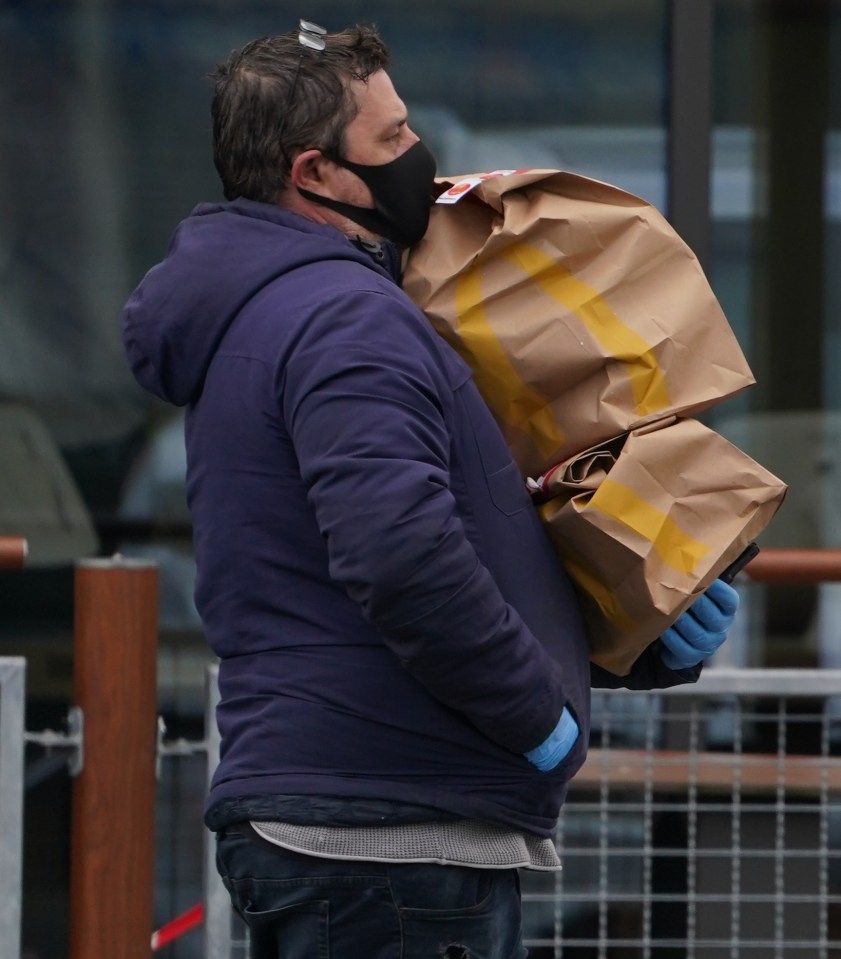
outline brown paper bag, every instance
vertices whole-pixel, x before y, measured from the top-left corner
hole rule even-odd
[[[750,370],[695,256],[652,205],[615,187],[574,174],[547,170],[535,170],[461,180],[448,193],[459,201],[446,205],[447,192],[434,205],[426,237],[407,256],[403,287],[471,366],[478,387],[497,419],[524,474],[533,476],[591,445],[670,414],[700,410],[754,383]]]
[[[786,485],[718,434],[692,419],[672,419],[637,429],[571,459],[543,477],[542,490],[552,498],[539,508],[566,569],[579,589],[593,661],[619,676],[626,675],[641,652],[669,626],[769,522],[784,498]]]

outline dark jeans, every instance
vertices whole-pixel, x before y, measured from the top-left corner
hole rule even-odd
[[[482,869],[422,863],[399,864],[322,859],[293,853],[240,832],[228,830],[217,836],[217,865],[235,907],[250,928],[252,959],[523,959],[528,954],[522,945],[521,904],[517,870],[507,869]]]

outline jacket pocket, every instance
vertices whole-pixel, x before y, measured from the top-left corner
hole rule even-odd
[[[531,505],[531,500],[515,463],[512,463],[493,473],[486,474],[491,498],[499,510],[507,515],[512,515]]]

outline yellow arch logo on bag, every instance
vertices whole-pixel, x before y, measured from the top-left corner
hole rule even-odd
[[[607,352],[627,366],[635,413],[641,418],[670,408],[670,400],[664,376],[651,345],[619,319],[599,292],[577,278],[560,264],[531,244],[519,241],[498,254],[533,279],[544,293],[574,315]],[[456,280],[455,301],[457,331],[465,346],[474,357],[473,372],[480,391],[501,421],[528,434],[544,456],[564,446],[564,433],[543,396],[525,384],[502,347],[488,317],[482,294],[481,275],[487,260],[480,258]]]
[[[458,278],[455,293],[456,318],[458,335],[476,359],[471,365],[476,385],[488,404],[500,420],[528,434],[543,455],[547,456],[563,445],[564,435],[544,397],[525,384],[502,347],[489,321],[485,310],[481,287],[481,267],[478,263]]]
[[[693,537],[682,528],[666,513],[654,507],[630,488],[613,480],[608,476],[601,483],[590,499],[587,508],[593,509],[616,520],[635,532],[651,544],[662,562],[678,572],[688,575],[693,574],[698,564],[709,551],[709,547]]]
[[[709,547],[693,537],[683,529],[666,513],[654,507],[629,487],[606,477],[587,501],[582,511],[592,510],[620,522],[650,543],[663,564],[684,575],[693,576],[699,563],[709,552]],[[605,619],[621,632],[631,632],[638,624],[624,608],[614,588],[602,582],[595,570],[588,568],[578,556],[562,549],[565,568],[569,574],[597,605]],[[555,507],[550,501],[540,508],[545,522]]]

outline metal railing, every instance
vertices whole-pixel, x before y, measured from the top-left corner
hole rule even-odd
[[[837,922],[841,905],[841,855],[838,844],[841,827],[841,700],[841,672],[820,670],[709,670],[697,685],[653,693],[602,692],[594,694],[594,748],[571,789],[556,836],[565,869],[548,880],[526,876],[525,914],[533,957],[586,956],[685,957],[689,959],[831,959],[841,947]]]
[[[25,660],[17,657],[0,657],[0,865],[0,955],[16,959],[20,953],[22,858],[24,737]]]
[[[565,868],[556,874],[523,872],[525,941],[533,959],[629,956],[652,959],[830,959],[841,954],[841,853],[838,846],[841,830],[841,670],[707,670],[697,685],[653,692],[594,691],[592,749],[573,784],[558,827],[557,844]],[[206,955],[215,959],[245,957],[248,933],[232,916],[229,901],[213,867],[211,839],[207,842]],[[208,722],[212,721],[216,669],[210,668]]]
[[[841,670],[729,670],[709,667],[697,685],[644,693],[594,691],[594,731],[589,759],[574,781],[558,829],[558,845],[566,868],[556,875],[523,873],[526,941],[533,957],[611,957],[623,954],[644,957],[815,957],[819,959],[841,956],[841,863],[838,850],[841,822]],[[23,749],[25,741],[46,742],[45,734],[24,733],[23,724],[25,660],[0,658],[0,879],[0,955],[17,958],[20,940]],[[204,958],[219,959],[246,955],[246,937],[217,875],[212,837],[207,833],[204,851]],[[768,551],[747,567],[747,577],[757,582],[841,581],[841,551]],[[216,764],[219,745],[215,722],[216,668],[210,666],[206,679],[205,737],[198,743],[159,744],[159,756],[201,753],[209,776]],[[18,564],[16,546],[10,566]]]
[[[525,941],[533,959],[627,956],[700,959],[831,959],[841,953],[841,670],[728,670],[712,668],[695,685],[654,692],[594,691],[594,729],[589,759],[573,782],[556,837],[565,869],[557,874],[523,872]],[[0,904],[2,955],[19,955],[24,660],[0,659]],[[230,959],[247,955],[247,934],[235,916],[215,869],[213,837],[205,833],[204,957]],[[215,729],[216,666],[207,673],[206,739],[190,748],[205,755],[208,776],[219,756]]]

